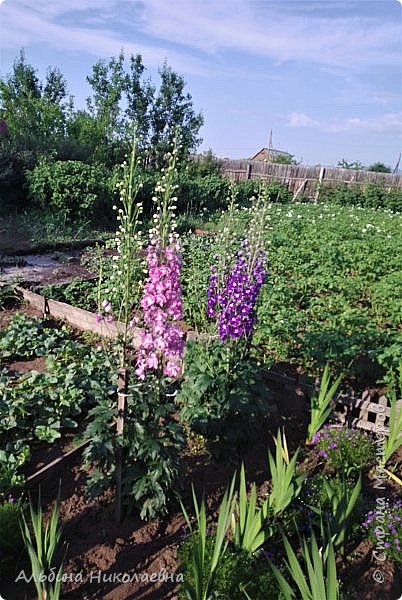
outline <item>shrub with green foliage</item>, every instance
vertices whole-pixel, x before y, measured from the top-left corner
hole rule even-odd
[[[347,474],[358,471],[363,467],[367,466],[373,463],[375,458],[375,446],[372,439],[364,432],[358,429],[340,428],[332,428],[326,425],[322,430],[313,436],[311,443],[316,446],[319,456],[324,459],[331,468],[335,470],[342,470]]]
[[[236,183],[237,202],[240,206],[244,205],[248,206],[252,197],[255,197],[258,192],[259,184],[259,180],[241,180]],[[277,202],[283,204],[288,203],[292,201],[293,195],[286,186],[279,182],[275,181],[271,181],[267,186],[267,200],[270,202]]]
[[[68,219],[81,218],[85,217],[95,222],[103,221],[104,217],[111,214],[114,194],[113,188],[114,184],[114,176],[101,165],[90,165],[80,161],[67,160],[52,162],[41,161],[33,170],[27,173],[27,178],[30,197],[34,203],[46,210],[63,212]]]
[[[229,181],[215,174],[212,174],[201,177],[190,177],[185,173],[181,173],[178,180],[177,199],[177,213],[180,214],[184,212],[191,213],[198,213],[201,211],[214,212],[225,209],[228,203],[227,199],[229,194]]]
[[[330,204],[339,204],[345,206],[355,205],[367,208],[380,208],[387,209],[398,212],[402,212],[402,189],[373,183],[369,183],[365,185],[351,184],[344,183],[336,186],[324,185],[320,188],[319,201]]]
[[[203,177],[209,175],[220,175],[222,171],[222,165],[223,161],[215,156],[212,150],[210,148],[208,151],[204,152],[200,155],[191,156],[188,161],[186,168],[187,173],[192,177]]]
[[[267,401],[267,392],[256,360],[227,354],[227,346],[219,340],[213,340],[206,343],[196,342],[187,344],[185,359],[185,379],[177,396],[177,401],[181,409],[181,419],[195,431],[215,442],[219,442],[219,451],[224,451],[230,448],[230,452],[241,449],[259,430],[270,413],[270,407]]]
[[[32,151],[22,150],[18,150],[12,146],[10,142],[0,140],[0,216],[3,211],[8,214],[10,209],[24,207],[27,203],[26,180],[25,170],[32,169],[35,163],[35,156]]]

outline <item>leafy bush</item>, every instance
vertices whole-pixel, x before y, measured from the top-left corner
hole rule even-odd
[[[36,161],[34,152],[29,151],[17,150],[8,142],[2,142],[0,139],[0,214],[4,211],[5,215],[10,209],[21,208],[26,206],[28,200],[26,186],[26,170],[32,169]]]
[[[323,185],[320,190],[319,197],[320,202],[340,204],[344,206],[353,205],[360,206],[366,208],[379,208],[388,209],[397,212],[402,212],[402,189],[373,183],[369,183],[365,185],[349,184],[344,183],[336,186]]]
[[[178,452],[184,442],[180,426],[173,417],[175,407],[168,394],[161,393],[159,401],[155,401],[155,389],[158,384],[155,378],[151,381],[130,383],[124,423],[124,436],[117,436],[111,424],[117,417],[116,401],[114,397],[105,395],[89,412],[91,419],[86,430],[86,436],[92,441],[84,452],[84,458],[87,464],[92,464],[95,469],[88,482],[88,488],[91,495],[96,495],[113,484],[116,464],[116,453],[121,448],[123,464],[123,484],[122,491],[123,501],[129,513],[134,509],[139,509],[141,518],[153,518],[166,512],[168,498],[177,469]]]
[[[228,366],[227,346],[219,340],[212,340],[206,343],[198,342],[188,343],[185,356],[185,379],[176,399],[180,407],[181,420],[188,423],[193,430],[207,437],[212,441],[219,442],[220,449],[239,449],[254,436],[271,412],[267,397],[267,393],[257,361],[253,359],[243,359],[239,357]]]
[[[198,213],[202,211],[209,213],[215,212],[226,208],[228,203],[227,199],[229,194],[229,184],[228,180],[212,174],[204,177],[191,178],[185,173],[179,175],[178,182],[178,188],[176,192],[177,198],[177,214],[186,213]]]
[[[27,173],[27,178],[29,189],[29,194],[34,203],[46,210],[63,212],[68,219],[88,217],[95,222],[103,221],[105,216],[111,215],[114,193],[113,189],[114,177],[101,165],[90,165],[80,161],[67,160],[53,162],[40,161],[36,167]]]
[[[257,195],[260,183],[259,180],[241,180],[236,182],[235,187],[237,195],[237,201],[240,206],[249,206],[251,198]],[[289,203],[292,201],[293,195],[289,190],[286,185],[276,181],[272,181],[267,184],[267,200],[270,202],[277,202],[283,204]]]
[[[200,155],[193,156],[190,157],[186,166],[186,170],[188,174],[192,177],[204,177],[210,175],[220,175],[222,170],[222,160],[217,158],[213,153],[211,149],[207,150],[209,151],[204,152]]]

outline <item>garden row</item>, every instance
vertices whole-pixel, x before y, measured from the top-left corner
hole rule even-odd
[[[346,369],[367,385],[375,384],[388,368],[397,366],[400,360],[402,305],[400,294],[402,279],[398,250],[402,243],[402,219],[400,213],[363,208],[301,203],[286,205],[271,203],[268,213],[269,225],[264,235],[268,251],[269,272],[259,300],[254,338],[261,359],[267,364],[280,361],[300,365],[312,373],[330,360],[333,370]],[[210,268],[219,253],[219,238],[213,233],[225,224],[226,213],[218,213],[212,220],[202,225],[210,230],[210,235],[183,234],[181,238],[183,253],[182,277],[183,297],[183,317],[188,326],[199,331],[213,331],[204,308]],[[109,275],[113,275],[114,259],[90,250],[83,259],[83,264],[94,272],[102,272],[103,282],[76,280],[66,286],[52,285],[40,290],[45,296],[97,312],[100,298],[110,295]],[[236,235],[240,238],[253,211],[252,203],[238,210],[236,216]],[[133,303],[139,300],[140,288],[138,284]],[[135,274],[139,285],[142,274],[140,268]]]

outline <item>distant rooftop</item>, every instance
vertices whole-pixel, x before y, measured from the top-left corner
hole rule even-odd
[[[285,156],[289,157],[293,156],[289,153],[281,150],[270,148],[272,149],[266,148],[265,147],[261,149],[253,156],[252,156],[250,160],[254,160],[267,161],[272,160],[272,158],[280,156]]]

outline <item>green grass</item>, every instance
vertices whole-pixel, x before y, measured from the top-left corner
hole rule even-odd
[[[104,240],[113,237],[114,233],[102,228],[97,228],[91,225],[90,221],[68,222],[59,214],[49,214],[37,209],[13,214],[0,215],[0,253],[12,253],[19,250],[32,251],[37,251],[55,244],[74,242],[84,240]],[[115,225],[111,222],[112,231]]]

